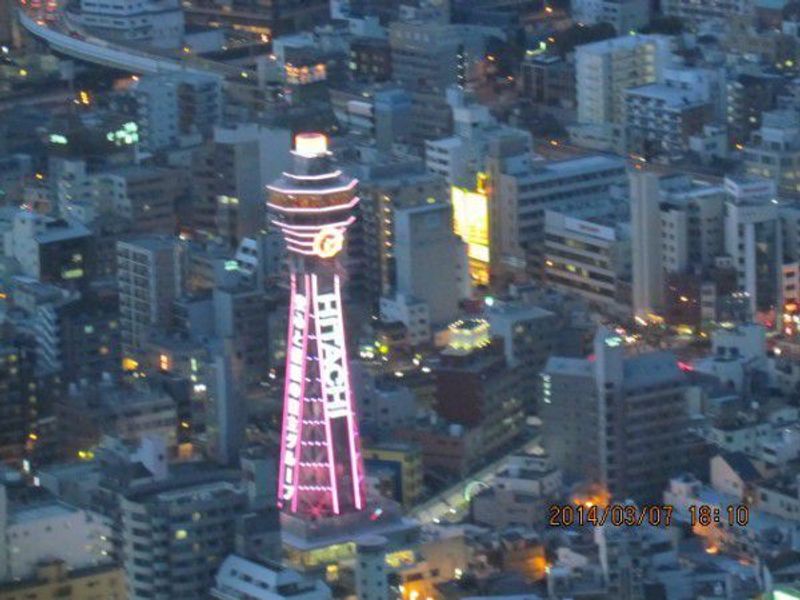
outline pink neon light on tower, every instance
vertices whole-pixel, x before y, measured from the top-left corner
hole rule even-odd
[[[283,511],[309,518],[321,518],[365,509],[364,475],[357,419],[350,380],[342,310],[339,254],[343,247],[347,227],[355,220],[351,213],[358,201],[355,192],[357,182],[332,167],[326,137],[316,132],[296,135],[293,168],[268,187],[270,194],[268,204],[274,225],[283,232],[289,254],[291,276],[289,317],[278,497]]]

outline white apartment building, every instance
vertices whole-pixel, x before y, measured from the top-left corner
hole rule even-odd
[[[145,42],[164,48],[174,48],[181,45],[184,33],[184,14],[178,0],[80,0],[80,19],[82,25],[98,31],[100,33],[123,40]]]
[[[119,287],[120,324],[123,352],[128,355],[144,349],[151,328],[166,326],[171,321],[173,300],[179,295],[181,277],[178,256],[178,247],[174,240],[164,237],[148,236],[125,241],[118,241],[116,250]]]
[[[29,578],[35,575],[37,566],[44,560],[62,560],[70,570],[110,563],[111,541],[110,527],[101,516],[90,511],[82,510],[54,500],[16,507],[9,504],[5,487],[0,484],[0,581]]]
[[[216,582],[211,592],[211,597],[220,600],[330,600],[332,596],[329,587],[320,580],[306,577],[293,570],[274,563],[264,562],[257,562],[232,554],[223,561],[216,576]]]
[[[665,68],[673,61],[670,37],[659,35],[627,35],[620,37],[578,46],[575,53],[576,61],[576,79],[578,114],[578,125],[570,131],[574,143],[600,148],[616,147],[624,140],[625,104],[625,94],[628,89],[660,81]]]

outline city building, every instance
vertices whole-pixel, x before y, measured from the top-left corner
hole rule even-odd
[[[361,146],[355,160],[347,161],[346,167],[359,181],[359,192],[358,219],[353,225],[348,242],[348,262],[351,270],[349,290],[363,290],[369,304],[377,307],[382,295],[389,293],[396,286],[395,249],[395,226],[397,210],[422,205],[433,199],[444,200],[446,188],[442,178],[426,171],[424,163],[416,157],[399,156]]]
[[[357,37],[350,42],[350,61],[349,66],[351,75],[359,81],[383,82],[389,80],[392,74],[391,51],[388,39],[380,37]]]
[[[125,596],[124,576],[121,569],[114,564],[73,569],[68,569],[63,561],[48,561],[40,564],[33,576],[19,581],[0,583],[0,600],[15,600],[19,598],[33,598],[41,600],[124,600]]]
[[[600,327],[595,337],[594,354],[587,359],[550,358],[542,374],[542,400],[540,413],[543,423],[543,445],[566,477],[575,477],[601,485],[615,497],[643,500],[659,497],[668,480],[682,469],[690,458],[686,427],[688,420],[687,392],[689,385],[673,354],[659,351],[626,356],[623,340]]]
[[[628,314],[631,304],[631,244],[629,224],[611,214],[596,218],[583,219],[560,212],[548,210],[545,215],[544,279],[558,290],[583,296],[589,303],[620,314]]]
[[[227,557],[221,565],[216,577],[216,582],[211,591],[211,597],[221,600],[329,600],[333,597],[327,585],[318,579],[306,577],[277,563],[256,562],[234,554]]]
[[[288,166],[287,158],[290,148],[290,132],[284,129],[267,127],[252,123],[227,127],[215,126],[213,135],[193,154],[191,175],[192,183],[192,200],[187,212],[179,215],[179,224],[202,238],[217,239],[233,247],[237,246],[242,238],[256,236],[266,225],[266,211],[263,198],[265,186],[281,174]]]
[[[469,428],[480,427],[482,435],[482,449],[488,454],[510,442],[521,432],[524,421],[525,403],[524,375],[521,369],[508,369],[502,345],[491,343],[489,322],[482,319],[459,320],[449,326],[449,344],[440,355],[442,363],[435,368],[436,388],[436,400],[435,409],[438,415],[447,421]]]
[[[376,441],[365,446],[363,451],[367,477],[380,479],[380,485],[379,489],[383,492],[389,492],[388,496],[406,507],[411,507],[418,501],[423,492],[423,474],[421,452],[418,446],[401,442],[383,441]]]
[[[571,137],[576,144],[599,149],[624,148],[625,96],[628,89],[657,82],[661,79],[664,70],[673,61],[670,37],[657,35],[624,35],[624,36],[578,46],[576,50],[576,77],[578,125],[571,130]]]
[[[184,33],[184,15],[178,0],[147,0],[143,2],[131,3],[124,0],[114,0],[102,3],[92,0],[81,0],[78,19],[81,24],[101,36],[128,42],[143,42],[163,48],[175,48],[181,45]]]
[[[411,92],[412,102],[410,126],[411,142],[421,146],[427,139],[439,139],[450,135],[452,128],[451,109],[446,100],[446,89],[452,85],[464,86],[472,65],[483,58],[485,51],[485,40],[493,31],[489,28],[460,24],[451,24],[427,15],[420,14],[406,20],[398,20],[391,23],[389,29],[393,81],[405,87]]]
[[[394,216],[394,259],[396,274],[395,295],[382,299],[382,306],[391,303],[399,304],[411,301],[423,303],[427,308],[428,324],[433,327],[447,324],[458,317],[460,301],[470,296],[470,280],[468,272],[467,250],[466,245],[454,232],[452,210],[449,204],[442,202],[434,202],[420,206],[396,209]],[[438,258],[434,261],[430,260],[433,256]]]
[[[164,440],[169,449],[176,447],[179,426],[176,403],[167,393],[150,384],[126,385],[116,385],[108,380],[91,384],[85,380],[70,385],[65,395],[56,401],[56,409],[62,425],[60,432],[60,448],[65,456],[79,456],[95,447],[104,435],[111,435],[125,442],[137,443],[147,436],[157,436]]]
[[[662,155],[670,157],[679,157],[688,150],[690,137],[700,133],[711,117],[710,106],[705,99],[694,97],[685,90],[666,84],[655,83],[629,89],[625,92],[625,120],[627,147],[629,151],[649,158],[655,155]]]
[[[213,0],[196,0],[184,6],[187,22],[192,25],[206,27],[225,27],[244,32],[265,36],[265,39],[271,39],[277,36],[301,30],[310,29],[327,19],[329,11],[328,3],[322,0],[279,0],[266,5],[244,0],[238,0],[231,4]]]
[[[545,212],[549,209],[567,212],[590,209],[599,201],[608,199],[612,188],[626,186],[625,160],[609,155],[592,155],[554,161],[534,161],[523,148],[516,144],[498,148],[488,157],[490,246],[491,270],[500,277],[521,273],[538,278],[542,275],[545,234]]]
[[[493,300],[490,306],[486,307],[485,318],[490,323],[491,336],[501,338],[506,364],[513,368],[520,367],[531,373],[538,373],[559,344],[558,339],[561,333],[567,330],[567,326],[557,314],[536,305],[522,302]]]
[[[0,553],[0,581],[23,580],[36,577],[41,563],[58,559],[67,569],[83,569],[109,565],[111,548],[109,525],[103,521],[100,515],[87,510],[79,509],[51,499],[19,504],[10,502],[5,486],[0,486],[0,529],[4,537],[3,549]]]
[[[701,3],[696,3],[691,0],[666,0],[661,8],[664,14],[678,17],[698,23],[706,22],[710,19],[728,20],[734,18],[753,17],[755,4],[752,0],[711,0]]]
[[[91,203],[94,207],[95,214],[110,213],[114,219],[122,219],[128,226],[128,231],[133,234],[157,234],[172,235],[176,230],[176,208],[178,196],[183,192],[184,179],[179,171],[171,169],[130,165],[98,173],[88,177],[86,193],[92,197]]]
[[[356,545],[355,587],[357,600],[380,600],[389,597],[389,568],[386,559],[388,540],[380,535],[367,535],[357,540]]]
[[[0,345],[0,413],[0,461],[18,466],[27,458],[32,444],[38,436],[36,429],[36,411],[39,407],[39,402],[35,372],[36,365],[35,350],[21,340],[11,338]]]
[[[197,137],[210,135],[214,126],[220,122],[223,110],[222,81],[218,76],[207,74],[185,73],[173,73],[140,77],[131,91],[137,103],[137,120],[141,127],[140,135],[142,148],[150,152],[154,152],[196,141]]]
[[[540,527],[545,524],[548,507],[557,502],[562,492],[562,480],[560,471],[552,466],[546,454],[527,453],[511,455],[508,466],[498,473],[490,486],[478,492],[470,501],[470,510],[475,523],[500,530],[510,527]]]
[[[447,89],[447,99],[452,111],[453,127],[453,135],[440,139],[426,140],[425,145],[426,168],[430,171],[443,177],[449,186],[472,186],[484,168],[484,161],[490,144],[501,143],[504,138],[519,139],[525,146],[528,152],[532,152],[533,140],[529,132],[501,124],[491,114],[488,107],[479,103],[459,86],[452,86]]]
[[[574,60],[564,59],[556,55],[542,53],[531,56],[527,56],[521,65],[520,80],[520,89],[525,98],[530,99],[533,103],[550,107],[556,107],[575,112],[577,105],[577,97]]]
[[[751,142],[747,143],[743,151],[743,160],[747,175],[768,179],[774,182],[779,191],[794,197],[800,190],[800,185],[797,181],[800,177],[800,120],[793,112],[785,110],[777,110],[762,114],[762,123],[760,129],[754,134]]]
[[[633,307],[637,317],[650,321],[666,318],[670,323],[697,326],[702,322],[746,320],[780,306],[780,265],[784,265],[784,256],[777,251],[781,230],[778,206],[773,203],[774,186],[767,180],[726,178],[723,185],[715,185],[681,175],[662,176],[646,170],[631,170],[631,228],[633,276]],[[750,227],[758,240],[748,241]]]
[[[168,326],[172,321],[172,303],[179,294],[181,281],[177,242],[167,237],[145,236],[130,240],[118,241],[117,246],[117,272],[119,283],[119,293],[120,327],[123,356],[132,358],[145,349],[148,337],[154,329]]]
[[[9,228],[4,231],[4,256],[14,261],[12,270],[46,283],[52,283],[74,288],[81,288],[88,283],[92,275],[92,243],[90,231],[80,223],[41,215],[25,210],[18,210],[13,215]]]
[[[775,184],[759,179],[725,179],[725,187],[729,197],[725,205],[725,250],[735,266],[739,288],[748,295],[752,315],[781,311],[782,304],[780,296],[783,259],[782,229],[775,200]]]
[[[122,492],[119,502],[123,565],[125,573],[128,598],[134,600],[149,598],[193,600],[206,594],[213,584],[215,571],[234,547],[236,519],[247,510],[247,495],[235,479],[236,475],[202,468],[191,463],[182,468],[177,466],[149,485],[137,486]],[[197,552],[202,553],[203,560],[197,561]]]
[[[613,25],[618,35],[624,35],[638,30],[649,23],[652,9],[650,2],[643,0],[576,0],[571,6],[572,15],[575,20],[586,25],[595,25],[601,23],[608,23]]]

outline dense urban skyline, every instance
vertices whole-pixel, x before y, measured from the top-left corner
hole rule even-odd
[[[780,0],[0,0],[0,600],[790,600],[800,593],[800,1]]]

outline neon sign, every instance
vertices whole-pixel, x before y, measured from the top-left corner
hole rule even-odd
[[[329,419],[344,416],[349,412],[349,386],[347,368],[345,360],[344,337],[339,300],[335,292],[317,295],[316,300],[315,312],[317,328],[317,341],[319,345],[321,379],[326,415]],[[313,283],[316,289],[316,276]]]
[[[335,228],[327,227],[320,230],[316,235],[313,242],[313,250],[316,255],[322,258],[330,258],[336,255],[342,250],[344,242],[344,237],[342,231]]]
[[[281,450],[282,475],[280,496],[284,502],[295,498],[295,491],[297,484],[296,470],[302,414],[302,402],[304,393],[308,314],[308,302],[304,295],[293,293],[289,327],[287,361],[283,446]],[[296,292],[293,279],[293,292]]]

